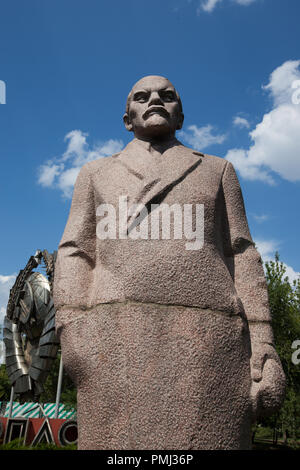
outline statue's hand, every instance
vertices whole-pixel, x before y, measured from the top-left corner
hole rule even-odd
[[[252,356],[250,360],[252,384],[250,392],[254,415],[254,419],[264,416],[268,416],[278,410],[284,398],[285,390],[285,377],[280,360],[277,353],[272,345],[267,343],[254,343],[252,346]]]

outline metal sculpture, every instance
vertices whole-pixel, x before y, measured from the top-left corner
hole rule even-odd
[[[57,355],[59,344],[55,332],[55,311],[52,298],[52,287],[54,275],[54,266],[57,253],[49,254],[47,250],[38,250],[29,260],[25,268],[20,271],[11,290],[4,322],[3,338],[6,348],[5,356],[7,373],[15,394],[19,395],[20,403],[31,400],[37,401],[44,390],[43,385],[48,375],[54,360]],[[43,260],[45,264],[47,278],[39,272],[33,272]]]

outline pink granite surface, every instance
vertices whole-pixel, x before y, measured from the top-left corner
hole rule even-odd
[[[54,294],[57,330],[61,340],[64,365],[78,387],[79,449],[249,449],[251,422],[259,415],[266,415],[279,408],[283,396],[285,379],[279,359],[274,349],[266,284],[261,260],[250,235],[239,183],[232,164],[224,159],[200,153],[182,145],[174,136],[160,147],[135,137],[120,154],[88,163],[82,168],[76,182],[70,214],[59,248],[55,271]],[[141,203],[147,207],[154,202],[173,204],[204,204],[204,245],[200,250],[186,250],[186,239],[99,239],[96,235],[98,218],[95,211],[104,202],[113,205],[119,218],[119,196],[127,196],[128,204]],[[159,80],[155,77],[149,81],[157,102]],[[126,222],[129,229],[138,214],[133,213]],[[161,116],[156,117],[158,123],[162,121]]]

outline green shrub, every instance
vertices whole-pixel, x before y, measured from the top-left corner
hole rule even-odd
[[[261,426],[257,427],[255,434],[255,439],[272,439],[273,437],[273,430],[269,427],[259,427]]]

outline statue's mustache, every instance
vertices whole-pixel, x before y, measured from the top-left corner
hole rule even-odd
[[[147,119],[148,116],[153,113],[161,114],[165,116],[165,117],[169,117],[169,113],[168,112],[164,107],[160,106],[153,106],[146,110],[142,117],[144,118],[142,119]]]

